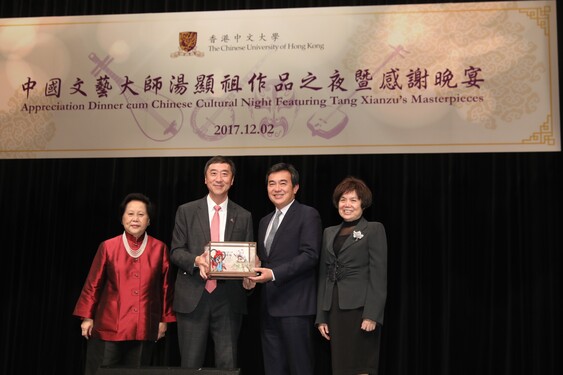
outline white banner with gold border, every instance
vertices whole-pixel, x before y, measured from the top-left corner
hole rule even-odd
[[[281,9],[148,14],[0,19],[0,158],[60,158],[105,157],[311,154],[440,153],[449,152],[524,152],[561,150],[555,0],[506,2]]]

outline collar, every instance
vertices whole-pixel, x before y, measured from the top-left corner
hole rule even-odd
[[[125,233],[127,240],[132,247],[134,247],[138,248],[142,243],[145,235],[146,235],[146,231],[137,239],[132,235],[127,232],[125,232]]]
[[[217,205],[210,197],[211,196],[207,195],[207,204],[209,212],[214,213],[215,211],[214,207]],[[228,203],[228,198],[223,201],[223,202],[218,205],[221,206],[221,210],[222,212],[226,212],[226,210]]]
[[[277,211],[281,211],[283,216],[285,217],[285,215],[291,206],[295,201],[295,199],[290,202],[290,203],[283,207],[284,208],[278,209],[276,206],[274,214],[274,216]]]

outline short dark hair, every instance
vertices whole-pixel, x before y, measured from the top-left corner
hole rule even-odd
[[[280,171],[286,171],[290,172],[292,185],[295,186],[299,185],[299,174],[296,168],[291,164],[282,162],[271,166],[268,170],[266,174],[266,185],[268,185],[268,183],[269,175]]]
[[[126,208],[128,203],[132,201],[140,201],[144,203],[146,207],[147,213],[149,220],[153,215],[153,211],[154,209],[152,203],[149,198],[145,195],[141,193],[129,193],[123,200],[120,205],[120,215],[119,219],[121,220]]]
[[[336,187],[333,193],[333,204],[337,209],[339,201],[343,194],[350,192],[355,191],[358,197],[361,201],[362,210],[371,206],[372,202],[372,192],[363,180],[350,176],[340,182]]]
[[[219,155],[217,155],[208,160],[205,165],[204,170],[204,176],[205,178],[208,169],[211,164],[213,164],[224,163],[229,165],[233,176],[234,177],[236,173],[236,169],[234,161],[230,158]]]

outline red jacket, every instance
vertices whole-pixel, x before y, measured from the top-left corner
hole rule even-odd
[[[148,238],[147,246],[140,257],[134,258],[128,254],[123,244],[122,235],[112,238],[101,243],[96,254],[80,296],[76,304],[73,315],[83,318],[94,318],[93,336],[108,341],[141,340],[157,340],[159,322],[174,322],[176,319],[172,309],[173,284],[169,281],[169,256],[166,244],[146,234]]]

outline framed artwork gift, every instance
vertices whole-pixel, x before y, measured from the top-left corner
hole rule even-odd
[[[241,279],[250,276],[256,276],[257,274],[254,270],[256,263],[256,242],[215,242],[211,241],[206,245],[205,250],[209,257],[210,271],[208,275],[210,279]]]

